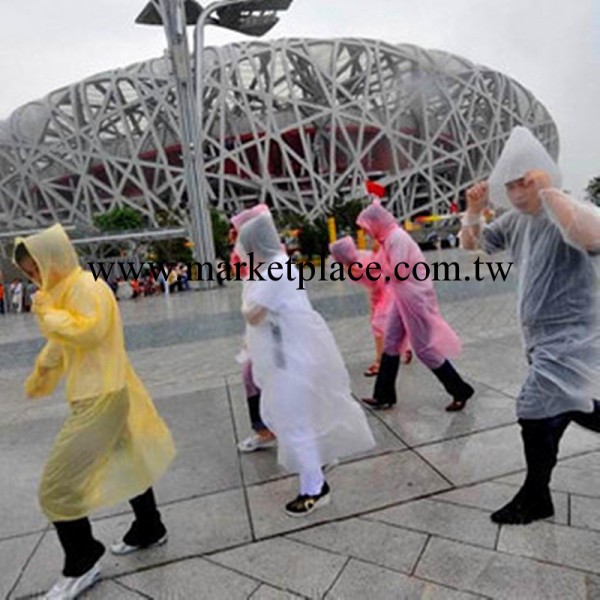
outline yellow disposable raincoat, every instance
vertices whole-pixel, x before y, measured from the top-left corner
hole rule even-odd
[[[161,476],[174,457],[175,451],[170,432],[158,414],[148,393],[130,365],[125,349],[122,323],[114,295],[107,285],[81,269],[75,251],[62,226],[55,225],[40,233],[16,240],[16,244],[23,243],[38,267],[40,274],[40,289],[35,295],[32,309],[36,314],[41,333],[47,338],[47,343],[37,358],[34,369],[24,385],[29,397],[40,397],[50,394],[62,377],[66,376],[66,394],[72,411],[56,440],[43,474],[40,489],[40,503],[45,514],[52,521],[75,520],[86,516],[95,509],[110,506],[141,494]]]

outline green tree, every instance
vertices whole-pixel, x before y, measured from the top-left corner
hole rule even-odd
[[[94,225],[103,232],[114,232],[127,231],[141,229],[144,225],[144,216],[138,211],[129,207],[117,207],[93,218]]]
[[[319,256],[328,254],[328,231],[326,218],[320,217],[311,222],[307,218],[300,227],[299,241],[301,253],[310,260],[315,255]]]
[[[366,199],[354,199],[345,201],[337,197],[329,211],[329,215],[334,217],[338,234],[343,235],[349,234],[353,235],[357,229],[356,220],[359,214],[367,203]]]
[[[210,212],[212,225],[214,244],[215,252],[215,256],[221,258],[228,262],[230,253],[228,236],[229,228],[229,223],[224,213],[212,207]]]
[[[587,197],[598,206],[600,206],[600,176],[598,176],[592,179],[591,179],[586,189]]]
[[[115,208],[95,216],[93,220],[94,225],[102,232],[107,233],[114,233],[138,230],[144,226],[144,217],[142,213],[130,207],[115,207]],[[110,258],[118,257],[125,253],[127,254],[131,252],[131,242],[127,241],[117,243],[109,244],[104,248],[103,256]]]
[[[191,263],[193,259],[193,248],[188,239],[184,237],[153,241],[149,248],[149,252],[153,261],[168,263]],[[159,226],[163,228],[167,228],[180,227],[180,221],[169,211],[162,211],[156,214],[156,219]]]

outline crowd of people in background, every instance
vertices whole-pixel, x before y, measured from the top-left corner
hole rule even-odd
[[[0,279],[0,315],[5,315],[9,313],[16,313],[31,312],[32,296],[37,291],[37,287],[31,282],[25,282],[19,278],[15,278],[8,284]]]
[[[133,299],[151,296],[162,293],[167,294],[188,291],[191,289],[190,284],[190,279],[187,265],[181,263],[164,265],[167,276],[162,272],[156,276],[149,267],[142,270],[142,275],[138,278],[126,279],[123,277],[117,277],[107,282],[118,300],[125,299]]]

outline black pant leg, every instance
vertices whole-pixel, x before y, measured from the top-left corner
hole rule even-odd
[[[160,514],[157,508],[156,502],[152,487],[151,487],[142,494],[130,500],[130,504],[137,520],[143,523],[153,521],[160,518]]]
[[[130,504],[135,515],[135,520],[122,540],[127,544],[133,546],[145,547],[155,543],[166,534],[166,528],[162,522],[160,513],[157,507],[153,489],[151,487],[142,494],[130,500]]]
[[[531,420],[520,419],[521,430],[527,467],[526,479],[522,488],[522,493],[533,499],[549,498],[549,486],[553,470],[557,461],[560,441],[571,419],[570,414],[566,413],[551,418]]]
[[[572,420],[581,426],[596,432],[600,432],[600,400],[594,400],[594,411],[591,413],[575,412],[571,413]]]
[[[72,521],[61,521],[53,523],[65,555],[63,571],[63,575],[67,577],[78,577],[89,571],[104,553],[105,549],[102,543],[93,537],[90,521],[87,517]]]
[[[247,402],[251,424],[253,431],[259,431],[267,429],[267,427],[262,420],[260,412],[260,394],[255,394],[247,397]]]

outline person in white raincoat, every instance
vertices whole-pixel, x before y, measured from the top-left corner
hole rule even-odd
[[[554,511],[549,485],[558,454],[560,440],[571,420],[594,431],[600,431],[600,403],[593,398],[599,393],[600,353],[600,331],[598,325],[598,293],[597,258],[600,253],[600,210],[595,206],[572,199],[560,191],[561,175],[557,166],[539,141],[525,127],[516,127],[512,132],[488,181],[477,184],[467,191],[467,212],[463,218],[462,243],[466,249],[482,248],[488,253],[507,250],[519,270],[517,310],[530,370],[517,398],[517,416],[520,424],[527,469],[525,481],[513,500],[490,516],[494,522],[505,524],[523,524],[552,516]],[[482,212],[489,201],[509,210],[489,225],[483,225]]]
[[[255,264],[265,262],[257,271],[265,280],[260,282],[253,273],[243,284],[242,308],[247,324],[248,351],[253,362],[254,377],[261,390],[261,416],[270,429],[278,436],[278,462],[290,472],[299,473],[300,492],[297,498],[286,505],[286,513],[291,516],[302,516],[329,502],[330,492],[321,467],[343,457],[368,450],[375,444],[363,410],[351,396],[349,376],[334,339],[324,320],[312,307],[305,290],[298,289],[298,271],[281,249],[280,241],[271,216],[267,214],[256,217],[241,227],[238,242],[238,252],[245,262],[252,253]]]

